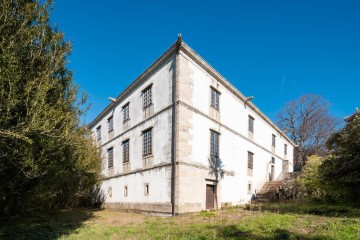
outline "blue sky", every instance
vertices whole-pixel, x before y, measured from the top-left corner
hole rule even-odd
[[[92,106],[85,117],[86,124],[94,119],[109,103],[107,97],[111,96],[115,97],[122,91],[175,41],[178,33],[182,33],[184,41],[188,44],[246,96],[255,95],[254,103],[275,122],[276,115],[286,102],[305,94],[320,94],[332,103],[330,112],[340,118],[351,114],[360,103],[360,1],[334,0],[314,1],[267,1],[193,1],[109,1],[55,0],[52,20],[73,44],[73,52],[69,59],[69,66],[74,72],[74,79],[88,94]]]

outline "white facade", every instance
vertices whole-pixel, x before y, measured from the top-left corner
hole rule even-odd
[[[248,203],[268,180],[281,180],[285,172],[292,171],[294,143],[283,133],[256,107],[188,46],[179,39],[156,61],[103,111],[89,126],[96,136],[96,129],[101,125],[101,138],[98,142],[103,154],[103,173],[104,177],[102,188],[106,196],[105,207],[161,212],[168,213],[172,211],[176,213],[191,212],[214,207],[224,204],[235,205]],[[211,130],[219,135],[219,156],[226,171],[225,177],[216,183],[215,177],[209,174],[210,136]],[[143,149],[145,145],[143,131],[152,128],[151,154],[144,157]],[[211,91],[219,93],[219,110],[211,106]],[[151,88],[151,105],[144,108],[144,90]],[[129,138],[129,162],[124,162],[124,151],[122,143]],[[123,123],[123,107],[129,103],[129,120]],[[109,169],[107,151],[113,148],[113,167]],[[248,158],[249,152],[253,154],[253,169],[248,171]],[[109,133],[107,120],[113,116],[113,131]],[[249,130],[249,115],[253,118],[253,134]],[[209,197],[209,191],[217,191],[215,198]],[[272,147],[272,135],[275,135],[275,147]],[[287,155],[284,152],[285,143],[287,147]],[[209,205],[209,201],[213,201],[213,205]]]

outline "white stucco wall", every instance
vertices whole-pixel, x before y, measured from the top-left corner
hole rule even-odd
[[[170,202],[170,191],[168,182],[170,174],[168,167],[164,167],[147,171],[141,171],[143,167],[142,144],[143,138],[141,134],[143,130],[152,127],[152,143],[153,167],[170,163],[171,135],[171,87],[173,75],[172,70],[173,56],[166,63],[162,65],[146,79],[135,89],[121,101],[118,101],[114,107],[100,120],[93,126],[92,131],[96,139],[96,128],[101,124],[101,149],[103,160],[103,166],[102,173],[105,178],[102,184],[103,193],[106,195],[106,203],[112,202],[133,203],[157,203]],[[142,90],[148,86],[153,83],[152,90],[153,116],[149,118],[145,119],[143,107]],[[132,174],[123,175],[123,150],[122,141],[130,139],[129,149],[130,167],[130,172],[137,172]],[[113,147],[113,174],[112,178],[108,179],[109,175],[107,154],[107,149]],[[122,107],[129,102],[130,119],[127,128],[124,128]],[[108,132],[107,119],[113,115],[114,123],[114,131],[112,138]],[[144,184],[149,183],[150,192],[147,197],[144,193]],[[128,185],[128,196],[124,197],[124,186]],[[112,195],[110,198],[108,192],[110,186],[112,190]]]
[[[271,171],[271,166],[270,162],[273,156],[275,159],[275,176],[274,180],[281,180],[282,164],[284,156],[284,144],[287,144],[287,154],[286,159],[289,160],[289,171],[292,171],[292,166],[293,146],[275,129],[249,107],[244,105],[242,101],[221,84],[212,77],[203,69],[181,51],[181,69],[185,69],[191,79],[190,89],[192,90],[191,99],[184,99],[184,102],[194,108],[191,118],[184,121],[191,121],[192,126],[189,130],[192,137],[190,143],[192,147],[192,152],[188,159],[189,163],[199,164],[205,167],[208,166],[208,159],[210,155],[210,129],[217,130],[220,134],[220,158],[223,162],[225,170],[234,172],[233,176],[226,176],[220,182],[219,194],[221,199],[218,200],[221,202],[230,202],[233,204],[243,204],[247,202],[251,199],[252,195],[259,191],[265,182],[269,180],[269,174]],[[220,123],[211,119],[209,115],[211,93],[210,86],[214,87],[221,93],[220,98]],[[253,140],[249,140],[248,135],[248,115],[250,115],[255,119]],[[254,153],[253,166],[253,175],[247,177],[248,151]],[[203,202],[205,191],[199,190],[196,198]],[[276,135],[276,144],[275,151],[272,153],[272,134]],[[184,201],[192,202],[191,196],[193,193],[186,198],[183,198]],[[252,190],[248,193],[248,184],[252,183]],[[203,181],[203,179],[194,179],[194,181]],[[205,181],[203,185],[205,189]]]

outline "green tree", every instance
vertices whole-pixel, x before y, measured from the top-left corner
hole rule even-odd
[[[330,150],[330,156],[320,167],[320,171],[323,182],[327,183],[328,187],[332,190],[332,194],[339,200],[349,200],[358,204],[360,204],[360,130],[360,113],[358,110],[353,115],[345,119],[346,123],[345,127],[331,136],[327,142],[327,146]]]
[[[299,185],[300,191],[300,192],[304,193],[308,197],[314,198],[317,199],[323,199],[326,195],[326,193],[324,185],[322,181],[321,180],[321,176],[319,170],[320,167],[324,161],[324,158],[320,156],[314,155],[308,157],[306,163],[303,168],[302,171],[301,176],[297,181]]]
[[[85,126],[80,126],[80,116],[87,109],[83,107],[87,97],[83,94],[81,100],[77,100],[78,86],[74,83],[72,73],[67,66],[67,58],[71,52],[71,44],[64,40],[63,33],[58,32],[49,22],[52,2],[48,1],[42,4],[37,0],[0,0],[0,183],[0,211],[13,212],[39,207],[56,208],[71,206],[77,204],[79,199],[89,193],[98,180],[101,166],[101,162],[99,154],[91,140],[90,133]]]

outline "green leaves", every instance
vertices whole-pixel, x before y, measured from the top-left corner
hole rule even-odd
[[[32,207],[46,206],[50,208],[70,206],[76,203],[81,192],[89,192],[98,181],[101,164],[100,155],[91,141],[90,132],[83,126],[79,126],[80,114],[84,113],[85,95],[78,102],[77,98],[78,86],[73,82],[72,73],[67,67],[67,58],[71,52],[71,43],[64,41],[64,36],[51,26],[49,22],[52,1],[47,1],[41,5],[39,0],[2,0],[0,5],[0,155],[0,212],[4,210],[8,212],[25,210]]]

